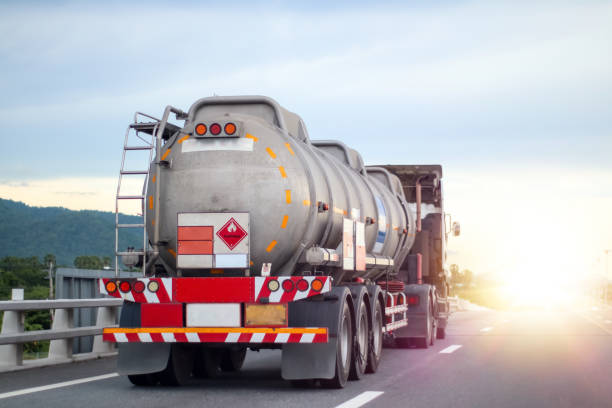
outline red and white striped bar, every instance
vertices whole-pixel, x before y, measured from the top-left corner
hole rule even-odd
[[[302,343],[328,343],[328,333],[327,328],[105,328],[103,332],[103,340],[109,342],[122,343],[234,343],[267,344]]]

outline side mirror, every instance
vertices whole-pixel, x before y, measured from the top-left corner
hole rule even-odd
[[[459,222],[453,222],[451,228],[454,236],[459,236],[461,231],[460,225]]]

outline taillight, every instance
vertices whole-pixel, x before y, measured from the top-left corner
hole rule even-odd
[[[159,283],[156,281],[152,281],[154,280],[150,281],[149,282],[147,286],[149,291],[154,293],[158,291],[159,287]]]
[[[408,305],[413,306],[415,306],[419,304],[419,296],[417,295],[412,295],[408,297]]]
[[[214,135],[218,135],[220,134],[222,129],[220,125],[217,123],[213,123],[210,127],[210,133]]]
[[[285,292],[289,292],[293,290],[294,289],[294,285],[292,280],[291,279],[287,279],[283,281],[282,286],[282,287]]]
[[[268,289],[272,292],[274,292],[278,290],[280,286],[279,282],[277,280],[273,279],[268,281]]]
[[[323,287],[323,283],[322,281],[318,279],[314,279],[311,284],[311,287],[313,291],[319,292],[321,291]]]
[[[131,286],[129,282],[127,281],[122,281],[119,286],[120,290],[125,293],[129,292],[131,290]]]
[[[206,134],[207,130],[207,126],[205,125],[206,124],[200,123],[196,126],[195,130],[197,135],[202,135]]]
[[[299,291],[303,292],[307,290],[308,290],[310,285],[308,283],[305,279],[301,279],[297,282],[296,286]]]
[[[116,291],[117,290],[117,286],[115,282],[113,281],[108,281],[105,286],[108,293],[112,293]]]
[[[135,281],[133,287],[134,291],[138,293],[142,293],[145,289],[145,284],[141,281]]]
[[[227,123],[224,128],[225,133],[228,135],[233,135],[236,131],[236,125],[233,123]]]

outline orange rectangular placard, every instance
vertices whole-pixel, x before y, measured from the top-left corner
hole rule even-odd
[[[213,226],[178,226],[178,232],[177,237],[179,241],[213,241]]]
[[[209,255],[213,253],[213,241],[178,241],[178,255]]]

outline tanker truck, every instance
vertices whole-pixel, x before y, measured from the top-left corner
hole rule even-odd
[[[442,199],[441,166],[365,166],[359,153],[337,140],[311,140],[303,120],[270,98],[261,96],[212,97],[197,100],[187,112],[168,105],[161,119],[137,112],[126,132],[116,205],[116,278],[99,280],[101,294],[124,299],[118,326],[103,329],[103,341],[118,343],[118,371],[136,385],[182,385],[193,376],[215,376],[221,371],[240,370],[247,350],[282,349],[281,377],[299,386],[314,385],[341,389],[347,382],[377,371],[385,344],[428,346],[443,335],[448,316],[447,277],[443,269],[447,235]],[[142,224],[120,224],[119,205],[127,199],[142,203]],[[120,250],[120,232],[127,228],[143,228],[142,249]],[[126,156],[136,151],[149,151],[145,170],[127,169]],[[126,176],[144,176],[142,194],[122,193]],[[127,279],[119,276],[119,260],[126,266],[142,268],[143,277]],[[183,125],[170,123],[171,115]]]

